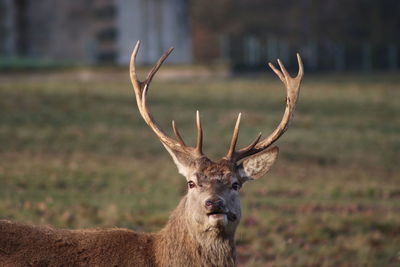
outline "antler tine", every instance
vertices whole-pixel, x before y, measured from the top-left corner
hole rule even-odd
[[[254,147],[256,146],[262,136],[261,131],[258,135],[249,145],[242,149],[234,153],[232,160],[235,161],[235,162],[248,156],[254,154],[253,151]]]
[[[202,149],[203,143],[203,134],[200,117],[199,111],[197,109],[196,114],[196,118],[197,134],[197,138],[196,151],[198,155],[203,155]]]
[[[286,106],[283,117],[281,121],[275,130],[266,138],[259,142],[261,135],[259,135],[257,139],[248,146],[234,153],[233,161],[238,161],[244,158],[262,151],[266,149],[282,136],[288,128],[293,117],[299,93],[300,86],[302,78],[304,74],[303,65],[300,55],[297,52],[297,57],[299,68],[298,75],[294,78],[292,78],[279,58],[278,63],[280,67],[280,71],[271,63],[268,64],[271,68],[284,84],[286,88],[287,93],[286,102]]]
[[[184,143],[183,139],[180,134],[176,126],[176,124],[174,120],[172,122],[172,127],[175,135],[179,142],[182,146],[186,146],[185,141]]]
[[[298,63],[299,67],[298,73],[296,77],[297,78],[301,80],[304,75],[304,73],[303,64],[299,53],[296,53]]]
[[[130,77],[134,90],[136,97],[137,104],[140,112],[142,114],[141,106],[142,88],[142,83],[138,80],[136,72],[136,57],[138,53],[141,44],[140,40],[138,40],[135,46],[131,56],[130,63]]]
[[[241,117],[241,113],[239,113],[237,118],[235,126],[232,137],[229,150],[226,156],[227,159],[232,159],[233,154],[234,155],[237,142],[238,138],[238,136],[240,125]]]
[[[175,49],[172,47],[168,49],[160,58],[148,74],[146,79],[145,82],[146,84],[150,84],[154,76],[157,72],[163,63],[172,52]]]

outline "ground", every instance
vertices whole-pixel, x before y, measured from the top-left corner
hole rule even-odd
[[[277,163],[265,177],[244,186],[241,193],[243,216],[237,235],[239,262],[241,266],[399,266],[400,259],[400,76],[396,74],[331,74],[305,76],[294,121],[289,130],[278,142],[281,151]],[[112,227],[126,227],[139,231],[155,231],[160,229],[186,189],[184,178],[179,175],[169,156],[139,116],[126,70],[103,69],[29,73],[21,72],[0,74],[0,217],[28,223],[48,224],[64,228]],[[187,143],[195,142],[195,110],[200,109],[205,135],[205,153],[215,159],[223,156],[227,151],[237,112],[243,112],[239,144],[246,145],[261,131],[267,136],[281,119],[284,107],[284,88],[277,78],[268,72],[258,76],[231,78],[212,77],[176,79],[170,76],[154,81],[149,97],[150,108],[161,125],[170,132],[170,120],[175,119]]]

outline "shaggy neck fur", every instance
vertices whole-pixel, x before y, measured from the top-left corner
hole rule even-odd
[[[155,242],[156,260],[157,264],[161,266],[187,266],[188,262],[199,264],[195,266],[235,266],[235,257],[234,234],[227,234],[221,231],[214,230],[212,231],[205,231],[196,227],[187,214],[187,209],[185,207],[187,201],[185,196],[172,214],[168,223],[157,235],[159,235]]]

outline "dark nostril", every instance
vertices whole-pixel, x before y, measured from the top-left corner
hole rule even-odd
[[[205,206],[207,209],[218,208],[224,208],[224,201],[221,199],[209,199],[205,201]]]
[[[205,205],[207,207],[211,207],[213,205],[213,201],[209,200],[206,200]]]

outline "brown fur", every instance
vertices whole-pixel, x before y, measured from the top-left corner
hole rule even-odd
[[[4,220],[0,220],[0,266],[155,266],[155,260],[153,251],[155,235],[151,234],[139,234],[126,229],[108,229],[102,230],[98,229],[88,230],[59,230],[45,226],[38,226],[26,225]]]
[[[60,230],[45,226],[36,226],[21,224],[5,220],[0,220],[0,266],[187,266],[189,262],[194,266],[234,266],[234,259],[235,253],[233,236],[223,235],[206,237],[198,236],[187,222],[184,208],[187,198],[183,198],[177,209],[173,212],[167,225],[159,233],[139,233],[126,229],[118,229]]]
[[[234,237],[223,233],[199,233],[198,229],[193,229],[193,225],[189,225],[185,213],[189,211],[183,207],[186,205],[186,197],[181,200],[177,209],[173,212],[169,221],[163,230],[162,229],[155,240],[156,262],[157,266],[186,266],[190,265],[195,266],[234,266],[235,258]]]

